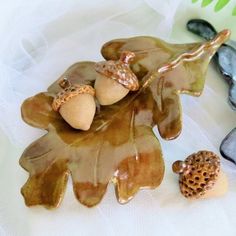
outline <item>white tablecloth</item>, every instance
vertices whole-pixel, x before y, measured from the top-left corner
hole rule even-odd
[[[115,196],[113,186],[109,186],[107,193],[99,206],[88,209],[77,202],[74,197],[70,180],[62,205],[57,210],[47,210],[41,207],[27,208],[20,193],[20,188],[25,182],[28,175],[18,164],[18,160],[25,147],[44,132],[25,125],[20,117],[20,105],[25,98],[45,89],[53,81],[71,64],[80,60],[102,60],[99,52],[101,45],[110,39],[140,35],[151,35],[164,38],[172,42],[184,43],[201,40],[185,30],[185,24],[189,18],[205,18],[215,25],[216,29],[231,28],[233,37],[236,41],[236,17],[231,16],[231,11],[234,0],[224,9],[217,13],[213,12],[214,4],[202,9],[200,2],[193,4],[189,1],[174,0],[170,1],[157,0],[117,1],[60,1],[42,1],[13,0],[5,3],[1,2],[0,27],[1,44],[0,49],[0,125],[1,129],[0,136],[0,236],[7,235],[29,236],[34,235],[130,235],[199,235],[203,236],[216,235],[230,236],[236,235],[236,166],[224,160],[223,167],[229,178],[229,192],[225,197],[217,199],[192,201],[186,200],[179,192],[177,181],[177,176],[172,173],[171,164],[178,159],[183,159],[188,155],[199,150],[205,149],[214,151],[218,153],[220,142],[228,132],[236,126],[236,113],[231,110],[227,103],[228,86],[212,65],[209,67],[205,89],[201,97],[195,98],[188,96],[182,96],[183,112],[183,131],[178,139],[168,142],[160,139],[166,164],[166,170],[164,180],[159,188],[151,190],[140,191],[132,201],[125,205],[118,205]]]

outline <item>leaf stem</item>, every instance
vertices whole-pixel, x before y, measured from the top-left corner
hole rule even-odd
[[[142,86],[142,88],[146,88],[156,79],[160,77],[160,75],[161,75],[170,71],[177,67],[181,62],[186,61],[192,61],[199,57],[202,53],[203,53],[204,49],[210,48],[212,47],[214,49],[218,47],[222,44],[229,39],[230,34],[230,30],[226,29],[217,34],[213,39],[204,43],[199,47],[193,51],[191,52],[187,52],[180,55],[175,59],[168,63],[165,63],[155,71],[150,74],[152,75],[147,75]]]

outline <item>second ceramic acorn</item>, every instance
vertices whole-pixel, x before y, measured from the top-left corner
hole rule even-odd
[[[178,161],[174,162],[172,166],[173,172],[179,174],[179,184],[181,193],[187,198],[193,199],[214,197],[223,196],[227,192],[228,186],[228,181],[226,176],[220,167],[220,159],[217,155],[212,152],[208,151],[200,151],[197,153],[195,153],[187,157],[185,161]]]
[[[135,91],[139,89],[139,84],[138,80],[136,76],[132,71],[129,66],[129,64],[135,56],[134,52],[127,51],[122,52],[119,60],[117,61],[109,60],[111,61],[105,61],[99,62],[95,64],[95,69],[98,73],[95,83],[96,96],[98,100],[101,105],[110,105],[117,102],[127,95],[131,91]]]

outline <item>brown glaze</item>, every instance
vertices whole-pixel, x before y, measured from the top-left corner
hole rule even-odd
[[[39,98],[42,102],[47,98],[47,103],[39,113],[48,114],[48,127],[49,133],[28,147],[21,157],[20,163],[25,169],[31,173],[30,181],[27,182],[23,189],[34,188],[39,190],[33,195],[29,191],[23,191],[27,205],[32,205],[32,196],[34,205],[40,204],[48,206],[48,194],[51,190],[51,183],[40,185],[41,182],[47,183],[48,179],[44,177],[53,173],[53,166],[57,163],[63,164],[61,175],[70,172],[74,183],[74,189],[76,196],[81,203],[90,207],[95,205],[100,202],[104,193],[104,189],[107,184],[111,180],[115,183],[120,202],[124,203],[133,197],[133,192],[137,192],[139,188],[150,187],[155,188],[160,184],[164,173],[164,164],[159,143],[152,131],[151,125],[152,121],[151,116],[152,103],[151,96],[144,94],[127,106],[128,100],[130,97],[113,107],[113,109],[109,108],[97,115],[93,124],[90,130],[86,132],[80,132],[71,128],[61,119],[55,119],[55,123],[49,118],[56,114],[49,106],[52,100],[50,96],[43,94],[36,95],[29,104],[27,101],[23,104],[24,109],[36,109],[33,105]],[[59,201],[51,207],[58,205],[62,196],[58,190],[55,198]],[[120,113],[113,116],[115,110],[121,109]],[[31,180],[36,177],[40,179],[40,183]],[[93,197],[89,195],[96,190],[97,192]],[[38,113],[34,113],[36,117],[33,119],[36,123]],[[122,186],[129,185],[133,191]],[[60,190],[64,192],[65,185],[62,185]],[[141,177],[145,173],[146,178]],[[83,186],[82,190],[77,186]],[[40,116],[38,122],[42,119]],[[134,174],[131,169],[135,170]],[[56,185],[56,181],[52,181]],[[46,189],[49,185],[50,189]]]
[[[163,138],[168,140],[176,138],[180,133],[182,128],[180,100],[179,99],[179,94],[183,93],[195,96],[200,96],[204,87],[206,73],[207,71],[208,65],[212,57],[221,44],[225,42],[229,38],[230,32],[229,30],[224,30],[217,35],[213,40],[202,44],[198,43],[178,45],[174,44],[173,45],[152,37],[137,37],[126,39],[114,40],[109,42],[104,45],[101,51],[106,60],[117,59],[122,51],[133,51],[136,55],[135,60],[131,64],[131,68],[143,83],[143,87],[150,87],[153,94],[153,98],[155,99],[154,120],[158,127],[160,134]]]
[[[179,174],[179,180],[180,190],[183,195],[187,198],[199,198],[206,194],[210,190],[213,188],[219,176],[220,170],[220,158],[214,153],[210,151],[200,151],[197,153],[195,153],[187,157],[185,161],[177,161],[173,164],[172,168],[175,173]]]
[[[102,200],[103,196],[105,193],[107,188],[107,184],[99,183],[98,182],[95,186],[93,183],[89,182],[83,182],[79,183],[74,183],[73,187],[76,198],[84,205],[88,207],[92,207],[96,205]]]
[[[57,207],[60,203],[64,195],[65,190],[69,174],[67,170],[63,159],[54,163],[50,163],[49,168],[44,170],[43,174],[39,173],[32,174],[24,186],[22,187],[21,192],[25,199],[26,206],[43,205],[48,208],[52,208]],[[21,162],[21,165],[24,165],[24,162]],[[31,163],[36,163],[36,161]]]
[[[151,128],[157,123],[162,138],[171,139],[177,137],[181,130],[181,111],[178,93],[183,92],[193,95],[199,95],[203,88],[207,66],[212,56],[220,45],[229,36],[221,33],[218,41],[214,39],[211,43],[182,45],[171,45],[152,37],[141,37],[111,41],[103,47],[102,52],[106,59],[118,59],[122,50],[134,51],[137,56],[133,62],[131,67],[142,83],[139,91],[128,95],[118,103],[98,109],[91,127],[88,131],[78,131],[69,126],[51,106],[54,95],[62,90],[57,81],[48,88],[48,92],[38,94],[26,100],[22,106],[22,116],[25,122],[35,127],[45,129],[49,132],[29,146],[22,155],[20,165],[30,173],[29,179],[21,190],[27,205],[43,205],[47,207],[55,207],[59,205],[64,193],[69,172],[72,177],[76,197],[84,205],[91,207],[99,203],[106,191],[107,184],[111,181],[115,184],[117,196],[120,203],[127,203],[141,188],[155,188],[160,185],[164,174],[164,164],[160,145]],[[69,68],[59,79],[67,78],[72,83],[86,84],[93,85],[97,73],[94,69],[94,62],[80,62]]]

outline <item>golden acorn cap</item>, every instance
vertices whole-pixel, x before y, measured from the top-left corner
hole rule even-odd
[[[63,104],[64,104],[72,98],[80,94],[89,94],[93,96],[95,96],[95,90],[92,86],[88,85],[80,84],[70,84],[70,82],[66,79],[64,79],[59,83],[63,90],[57,94],[53,101],[52,106],[53,110],[58,111]]]
[[[120,59],[116,61],[111,60],[99,62],[95,64],[95,70],[99,73],[107,77],[116,81],[122,85],[126,88],[131,91],[135,91],[139,89],[139,82],[136,76],[132,71],[129,66],[130,61],[135,57],[135,53],[128,51],[123,51],[121,54]]]

